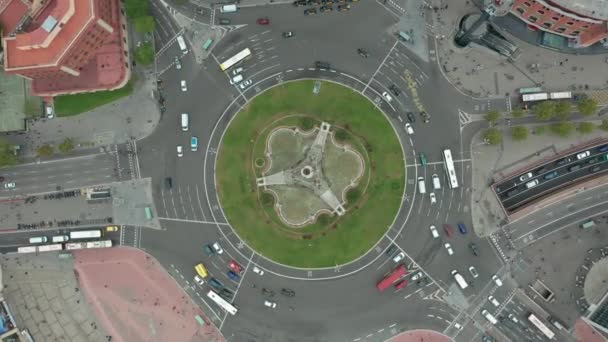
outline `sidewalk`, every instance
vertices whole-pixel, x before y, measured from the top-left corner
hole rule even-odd
[[[477,13],[481,11],[468,0],[451,0],[447,10],[432,11],[433,28],[429,33],[441,38],[437,40],[437,54],[444,74],[455,87],[472,97],[503,97],[508,94],[515,95],[517,89],[539,85],[550,91],[583,91],[604,89],[608,88],[608,79],[605,74],[597,71],[608,69],[604,55],[580,55],[564,54],[529,44],[518,39],[503,30],[499,32],[519,47],[522,53],[520,58],[512,64],[504,58],[485,48],[457,47],[452,41],[458,30],[458,24],[464,14]],[[441,5],[441,1],[435,0],[433,4]]]
[[[103,327],[113,337],[112,341],[120,342],[175,341],[199,341],[214,342],[225,341],[222,335],[178,284],[171,278],[157,261],[147,254],[137,249],[125,247],[118,248],[79,250],[74,253],[77,274],[85,296]],[[195,319],[196,314],[205,319],[205,325],[201,326]]]
[[[36,149],[43,144],[52,144],[57,152],[57,146],[66,138],[73,138],[77,149],[82,148],[99,147],[114,144],[119,144],[133,139],[140,140],[153,132],[160,118],[160,113],[156,102],[152,95],[155,79],[147,74],[144,79],[139,79],[136,83],[134,92],[130,96],[79,115],[67,117],[56,117],[52,119],[38,119],[29,122],[29,130],[23,135],[11,135],[7,138],[13,143],[23,145],[23,158],[36,156]]]
[[[494,182],[503,178],[509,174],[545,158],[553,156],[567,149],[597,138],[606,138],[606,133],[598,129],[594,133],[586,135],[575,134],[569,139],[557,137],[549,132],[539,135],[530,134],[527,140],[521,142],[513,141],[510,136],[510,128],[503,127],[503,143],[497,146],[485,145],[480,138],[481,131],[474,137],[471,144],[472,158],[472,195],[471,202],[473,224],[476,234],[481,237],[488,236],[498,230],[500,226],[506,224],[506,217],[490,186]]]

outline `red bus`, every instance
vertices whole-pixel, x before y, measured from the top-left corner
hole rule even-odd
[[[381,280],[377,285],[378,290],[381,292],[392,286],[397,280],[401,278],[407,274],[407,270],[404,264],[402,264],[397,267],[388,275]]]

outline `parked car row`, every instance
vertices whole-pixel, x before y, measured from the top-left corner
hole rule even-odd
[[[330,12],[334,10],[333,4],[339,3],[335,10],[340,12],[349,11],[351,7],[350,3],[359,1],[357,0],[297,0],[292,4],[297,7],[304,6],[308,6],[321,5],[318,10],[321,12]],[[304,15],[313,15],[317,14],[317,9],[313,7],[314,8],[309,8],[304,11]]]

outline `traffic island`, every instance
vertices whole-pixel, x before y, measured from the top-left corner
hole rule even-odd
[[[367,99],[352,89],[330,82],[324,82],[317,95],[313,93],[315,81],[294,81],[272,88],[257,96],[235,116],[223,136],[216,164],[216,185],[221,205],[228,221],[240,238],[264,257],[285,265],[307,268],[330,267],[347,263],[368,252],[382,237],[390,227],[400,207],[405,185],[405,167],[402,148],[394,129],[384,115]]]

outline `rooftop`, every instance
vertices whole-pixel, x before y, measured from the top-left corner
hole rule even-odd
[[[578,0],[574,1],[570,0],[552,0],[552,2],[561,7],[584,16],[602,20],[608,20],[608,1],[604,0]]]

